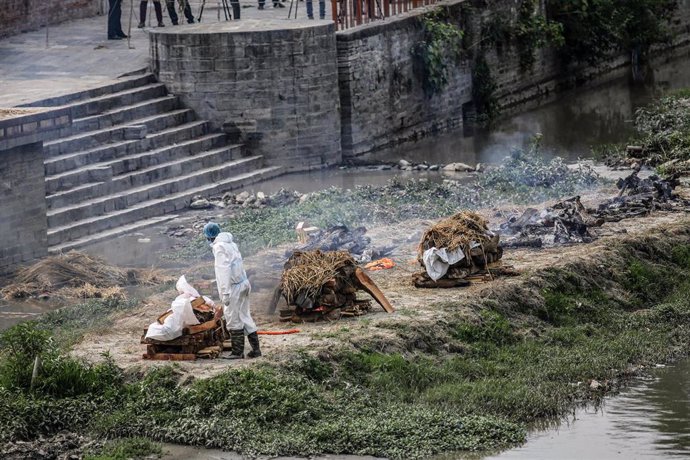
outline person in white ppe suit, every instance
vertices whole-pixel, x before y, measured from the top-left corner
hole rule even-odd
[[[244,359],[244,339],[245,333],[252,349],[247,355],[250,359],[261,356],[257,327],[251,316],[249,308],[249,295],[251,291],[251,286],[247,278],[243,265],[242,257],[231,233],[227,232],[221,232],[220,226],[212,221],[204,226],[204,234],[211,245],[215,260],[215,272],[218,291],[224,307],[224,316],[231,336],[232,350],[229,359]]]

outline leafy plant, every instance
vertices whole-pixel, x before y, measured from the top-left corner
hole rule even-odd
[[[564,44],[563,31],[563,27],[560,23],[548,21],[546,17],[541,14],[536,13],[536,4],[535,0],[523,0],[518,11],[518,18],[514,27],[514,34],[519,57],[520,66],[521,70],[525,71],[531,68],[535,60],[535,50],[548,44],[552,46],[560,47]]]
[[[412,48],[412,53],[420,62],[420,66],[423,77],[424,88],[428,94],[440,93],[448,83],[449,73],[449,67],[456,63],[461,59],[463,52],[463,31],[444,17],[441,10],[422,16],[421,22],[423,33],[423,40],[415,44]]]

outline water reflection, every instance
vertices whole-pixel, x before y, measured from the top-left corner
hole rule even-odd
[[[574,420],[556,430],[530,435],[526,446],[489,458],[498,460],[519,459],[575,459],[596,458],[600,459],[619,458],[633,459],[674,458],[690,458],[690,359],[658,371],[653,378],[635,380],[621,395],[609,399],[599,411],[587,410],[578,411]]]

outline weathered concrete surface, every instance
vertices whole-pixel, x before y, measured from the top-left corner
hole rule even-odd
[[[157,29],[151,32],[151,59],[154,72],[162,82],[188,106],[215,125],[244,143],[253,154],[263,155],[270,164],[282,165],[291,170],[308,170],[341,162],[339,97],[334,24],[328,21],[241,20],[243,21],[187,26],[183,29]]]
[[[94,16],[102,13],[102,2],[98,0],[61,0],[57,1],[35,0],[4,0],[0,6],[0,37],[33,30],[49,25],[56,24],[67,20]]]

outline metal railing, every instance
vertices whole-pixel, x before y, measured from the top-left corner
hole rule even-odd
[[[436,0],[331,0],[332,10],[333,17],[336,25],[336,30],[344,30],[397,15],[417,8],[436,3]]]

